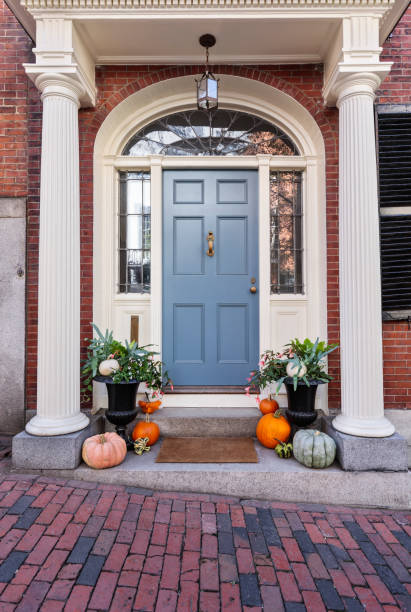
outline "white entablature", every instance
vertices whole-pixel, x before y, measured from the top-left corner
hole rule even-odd
[[[204,55],[197,39],[205,32],[215,33],[218,42],[210,55],[213,64],[251,65],[296,64],[307,63],[324,65],[324,95],[327,104],[335,104],[334,79],[338,64],[354,65],[362,72],[367,71],[359,65],[378,66],[381,46],[408,4],[408,0],[21,0],[6,0],[35,39],[36,68],[30,71],[39,73],[43,70],[67,73],[74,71],[85,92],[80,103],[84,106],[95,104],[94,67],[98,65],[174,65],[203,63]]]

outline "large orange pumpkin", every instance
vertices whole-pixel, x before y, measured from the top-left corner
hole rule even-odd
[[[160,431],[159,427],[156,423],[152,422],[144,421],[139,421],[136,425],[133,430],[132,435],[133,441],[139,438],[143,438],[147,437],[149,439],[148,446],[152,446],[154,444],[158,441],[160,435]]]
[[[256,435],[260,443],[267,448],[274,448],[281,442],[287,442],[291,432],[291,427],[285,417],[284,418],[278,410],[275,414],[270,413],[262,417],[257,424]]]
[[[267,398],[266,398],[260,401],[259,408],[263,415],[265,415],[270,413],[274,413],[279,409],[279,405],[277,401],[271,398],[271,396]]]
[[[127,452],[126,442],[116,433],[112,432],[108,432],[103,434],[99,434],[86,439],[83,444],[82,449],[82,457],[87,465],[95,469],[103,469],[115,466],[121,463],[126,456]]]

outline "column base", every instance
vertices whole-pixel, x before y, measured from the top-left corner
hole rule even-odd
[[[387,418],[383,417],[377,419],[359,418],[352,417],[344,414],[339,414],[334,419],[332,423],[334,428],[340,432],[354,436],[376,438],[387,437],[393,435],[395,431],[395,428]]]
[[[34,469],[39,470],[46,469],[75,469],[80,464],[81,460],[82,446],[85,439],[104,431],[104,417],[100,416],[94,416],[85,429],[75,432],[63,435],[39,436],[33,436],[24,431],[14,436],[12,443],[12,463],[15,468],[30,470]]]
[[[333,426],[335,419],[332,423],[330,417],[325,417],[323,423],[323,429],[328,435],[334,439],[337,447],[337,458],[343,470],[350,471],[408,471],[408,465],[407,440],[397,433],[384,437],[362,437],[349,435],[336,430]]]
[[[38,415],[35,416],[27,423],[25,428],[27,433],[36,436],[53,436],[67,434],[82,430],[89,425],[89,418],[83,413],[79,412],[78,414],[68,417],[64,417],[60,419],[56,418],[48,418]]]

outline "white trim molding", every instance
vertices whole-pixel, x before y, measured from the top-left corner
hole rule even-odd
[[[289,95],[258,81],[230,75],[216,75],[221,77],[221,107],[251,112],[277,125],[288,134],[300,150],[301,156],[291,157],[262,155],[241,157],[175,157],[169,156],[128,157],[120,155],[126,144],[137,130],[160,116],[194,107],[194,76],[189,76],[170,79],[147,87],[131,95],[112,110],[99,129],[94,146],[94,321],[103,329],[109,327],[117,334],[129,334],[131,314],[143,317],[141,344],[154,343],[161,349],[162,333],[162,169],[167,168],[255,168],[259,170],[260,344],[261,351],[283,341],[274,330],[276,318],[287,310],[290,335],[286,339],[296,335],[325,338],[327,334],[325,197],[324,144],[320,129],[308,111]],[[269,169],[284,169],[288,168],[302,169],[304,178],[304,235],[306,291],[305,295],[289,296],[270,295],[269,212]],[[151,295],[119,294],[116,287],[118,261],[116,255],[118,195],[117,173],[118,169],[125,170],[149,169],[151,173],[152,256]],[[96,385],[94,397],[95,409],[105,404],[105,393]],[[327,411],[326,394],[320,395],[318,406]]]

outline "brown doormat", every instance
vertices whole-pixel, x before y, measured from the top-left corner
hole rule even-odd
[[[257,463],[258,461],[252,438],[205,438],[195,437],[193,438],[165,438],[162,443],[156,462],[161,463]]]

